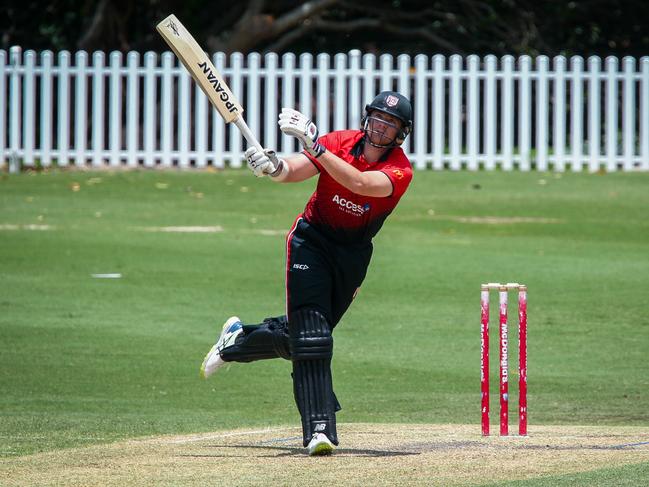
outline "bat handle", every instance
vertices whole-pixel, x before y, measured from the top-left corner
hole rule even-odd
[[[242,116],[239,116],[233,121],[245,138],[249,145],[254,146],[258,151],[263,152],[263,148],[255,136],[250,129],[245,121]]]

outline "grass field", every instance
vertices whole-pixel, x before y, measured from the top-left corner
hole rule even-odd
[[[235,364],[206,382],[198,377],[198,368],[225,318],[235,313],[249,323],[284,312],[284,234],[312,191],[313,183],[277,185],[234,170],[222,172],[50,172],[0,176],[0,456],[9,463],[38,453],[110,443],[131,438],[298,425],[288,361]],[[412,187],[375,241],[374,259],[362,291],[335,332],[334,385],[343,408],[338,417],[342,423],[473,425],[479,441],[479,285],[487,281],[518,281],[529,285],[529,409],[530,437],[540,425],[649,428],[649,174],[580,174],[416,172]],[[639,486],[649,480],[649,453],[644,445],[645,462],[625,467],[614,463],[584,475],[568,469],[524,485],[608,485],[612,474]],[[496,361],[492,363],[492,430],[497,417]],[[516,369],[511,369],[512,432],[514,427]],[[199,227],[210,232],[168,232],[165,227]],[[121,279],[96,279],[98,273],[121,273]],[[497,353],[494,333],[492,357]],[[509,363],[518,360],[514,349]]]

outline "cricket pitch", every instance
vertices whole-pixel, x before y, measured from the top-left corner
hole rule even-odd
[[[302,447],[300,428],[283,427],[137,439],[116,443],[50,452],[0,460],[0,484],[9,486],[58,485],[108,486],[113,485],[225,485],[229,486],[310,485],[315,479],[322,485],[390,485],[394,486],[437,485],[479,485],[493,482],[530,479],[649,462],[649,427],[531,426],[528,437],[480,437],[479,425],[347,424],[339,426],[340,446],[331,457],[308,457]]]

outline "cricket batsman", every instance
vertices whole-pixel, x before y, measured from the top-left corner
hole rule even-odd
[[[282,160],[273,150],[250,147],[245,154],[250,168],[257,177],[268,176],[272,181],[285,183],[302,181],[318,175],[317,187],[302,213],[298,215],[286,237],[286,315],[268,318],[258,325],[245,325],[236,315],[226,321],[215,344],[205,357],[200,370],[202,377],[207,378],[227,362],[248,362],[265,359],[282,358],[292,361],[294,398],[302,420],[303,444],[311,455],[330,455],[338,443],[336,427],[336,412],[341,409],[332,387],[331,363],[333,352],[333,331],[350,305],[365,277],[373,249],[372,240],[406,191],[413,176],[410,162],[400,147],[412,129],[412,107],[409,100],[398,92],[386,91],[376,96],[365,108],[360,130],[335,131],[318,138],[317,126],[301,113],[284,107],[278,119],[281,132],[299,139],[304,151]]]

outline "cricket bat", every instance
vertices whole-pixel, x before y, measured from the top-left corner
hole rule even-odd
[[[244,110],[211,61],[209,57],[175,15],[171,14],[157,25],[156,29],[179,59],[226,123],[234,122],[250,145],[255,146],[259,152],[263,152],[263,148],[249,128],[242,115]]]

